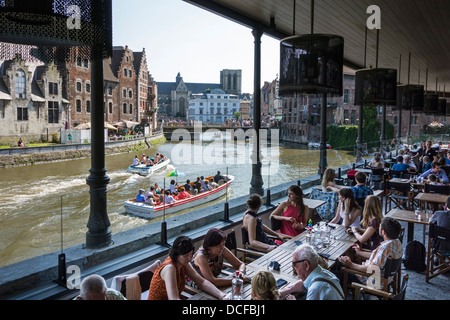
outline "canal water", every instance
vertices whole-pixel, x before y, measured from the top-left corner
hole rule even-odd
[[[91,166],[91,159],[83,159],[21,167],[0,169],[0,267],[41,255],[84,243],[86,235],[90,206],[89,188],[86,182]],[[133,154],[132,153],[107,156],[106,161],[107,174],[110,179],[107,196],[108,202],[108,214],[111,224],[110,230],[114,234],[159,221],[158,218],[147,220],[126,215],[124,211],[123,200],[135,198],[140,188],[146,189],[155,183],[168,186],[172,179],[184,184],[187,178],[193,180],[198,176],[206,176],[215,175],[218,170],[236,177],[228,193],[228,199],[249,194],[252,172],[253,146],[252,142],[223,140],[168,142],[162,145]],[[280,143],[262,143],[261,150],[263,167],[262,174],[265,188],[312,175],[318,173],[319,151],[306,149],[298,144]],[[140,157],[144,154],[154,156],[158,151],[171,159],[169,166],[164,170],[148,177],[130,174],[125,171],[136,154]],[[354,158],[351,152],[330,150],[327,153],[329,167],[337,167],[353,162]],[[176,169],[182,171],[186,175],[173,178],[165,178],[167,174]],[[175,214],[182,214],[196,209],[191,208]],[[225,201],[225,196],[215,202]]]

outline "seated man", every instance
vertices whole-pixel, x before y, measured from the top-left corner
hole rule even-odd
[[[404,172],[407,172],[410,166],[408,164],[404,163],[404,159],[403,156],[398,156],[397,159],[397,163],[393,165],[392,170]]]
[[[133,165],[136,166],[140,164],[140,162],[137,155],[136,155],[134,159],[133,160]]]
[[[165,199],[164,197],[165,204],[170,204],[175,202],[176,201],[170,193],[169,189],[168,191],[167,189],[165,192]]]
[[[314,248],[307,244],[302,244],[292,253],[292,266],[300,280],[285,288],[280,290],[281,298],[289,294],[303,292],[307,289],[306,300],[344,300],[344,294],[337,277],[332,273],[319,265],[319,256]]]
[[[449,196],[446,201],[445,205],[444,210],[440,211],[436,211],[433,215],[431,219],[431,223],[434,223],[439,227],[445,228],[450,230],[450,196]],[[441,243],[441,244],[438,249],[444,251],[450,251],[450,247],[447,247],[445,243]]]
[[[186,182],[186,184],[184,186],[185,191],[190,194],[191,193],[192,185],[191,187],[190,182],[189,178]]]
[[[147,167],[153,166],[154,164],[152,160],[151,160],[149,156],[146,157],[146,161],[145,163]]]
[[[390,217],[384,217],[381,222],[379,232],[382,236],[384,240],[374,251],[370,252],[361,251],[359,245],[354,245],[353,247],[357,255],[367,259],[363,264],[353,263],[350,257],[346,256],[339,257],[338,260],[343,266],[362,272],[367,272],[368,268],[373,265],[378,266],[380,270],[382,270],[388,258],[397,259],[401,258],[403,254],[403,247],[398,237],[401,231],[401,226],[398,221]],[[358,281],[359,282],[363,282],[366,280],[349,273],[348,281],[349,283]],[[342,271],[338,270],[334,272],[343,282],[343,275]]]
[[[225,178],[222,174],[221,176],[221,172],[219,171],[217,171],[217,173],[214,177],[214,182],[218,184],[220,180],[224,180],[225,182]]]
[[[140,189],[139,192],[139,193],[136,198],[136,202],[145,202],[146,200],[144,195],[145,191],[144,189]]]
[[[412,173],[413,173],[417,172],[417,168],[413,161],[412,160],[410,155],[408,154],[406,155],[404,155],[404,163],[409,165],[408,171]]]
[[[434,174],[442,183],[447,184],[449,183],[449,179],[445,171],[443,170],[438,162],[433,162],[431,166],[431,169],[425,172],[421,175],[420,174],[420,178],[428,179],[428,177],[430,174]]]
[[[356,186],[354,186],[350,188],[353,192],[355,197],[355,199],[364,199],[368,196],[374,194],[372,189],[369,187],[365,186],[366,180],[366,175],[364,172],[358,171],[355,175]]]
[[[102,277],[94,274],[86,277],[80,284],[80,294],[73,300],[127,300],[123,295],[123,294],[116,290],[111,288],[108,288],[105,279]]]

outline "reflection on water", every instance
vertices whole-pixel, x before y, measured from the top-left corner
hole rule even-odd
[[[91,159],[84,159],[23,167],[0,169],[1,180],[0,189],[0,266],[6,265],[36,256],[61,250],[61,218],[63,226],[63,248],[85,243],[90,206],[89,188],[86,183],[91,165]],[[250,189],[252,144],[248,142],[235,142],[228,145],[218,139],[214,142],[170,143],[140,152],[151,156],[159,152],[171,158],[172,162],[165,170],[148,177],[128,174],[124,171],[130,165],[135,154],[121,154],[106,157],[107,176],[111,179],[108,188],[108,213],[113,234],[132,229],[158,220],[146,220],[124,215],[123,200],[135,197],[140,188],[147,188],[155,183],[163,185],[165,175],[176,168],[184,172],[186,176],[175,178],[181,183],[202,175],[206,176],[215,174],[217,170],[237,177],[229,190],[229,199],[248,194]],[[273,148],[269,145],[262,153],[264,188],[272,186],[316,174],[318,169],[319,154],[318,150],[306,150],[295,144],[281,144]],[[352,162],[354,158],[349,152],[329,150],[328,155],[328,166],[337,167]],[[170,184],[170,178],[166,178],[166,186]],[[196,209],[188,209],[181,213],[191,211]],[[215,202],[225,201],[224,197]]]

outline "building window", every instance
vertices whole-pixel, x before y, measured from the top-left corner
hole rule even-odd
[[[132,78],[133,77],[133,73],[132,70],[129,70],[129,77]]]
[[[133,104],[130,103],[129,108],[129,113],[132,114],[133,112]]]
[[[49,101],[48,104],[48,123],[59,123],[59,103],[55,101]]]
[[[26,108],[18,107],[17,110],[17,120],[20,121],[28,121],[28,109]]]
[[[77,92],[81,92],[82,90],[82,83],[79,81],[77,81],[76,86],[76,90]]]
[[[112,96],[113,92],[113,89],[110,85],[108,88],[108,95]]]
[[[86,113],[91,113],[91,102],[92,101],[88,100],[86,102]]]
[[[91,84],[90,83],[86,83],[86,92],[89,93],[91,92]]]
[[[89,67],[89,60],[87,59],[82,60],[84,61],[84,67],[87,68]]]
[[[49,82],[49,94],[52,95],[58,95],[58,85],[57,83]]]
[[[112,114],[113,112],[113,105],[110,101],[109,106],[109,113]]]
[[[123,89],[123,97],[126,98],[127,96],[127,89]]]
[[[348,89],[344,89],[344,104],[348,104],[349,102],[349,98],[350,90]]]
[[[82,109],[82,107],[81,100],[77,99],[76,102],[76,112],[81,113]]]
[[[133,96],[133,92],[131,89],[129,92],[129,98],[132,98]]]
[[[82,65],[82,61],[81,57],[77,57],[77,66],[81,67]]]
[[[123,106],[123,113],[126,114],[127,112],[127,103],[124,103]]]
[[[128,71],[127,73],[127,69],[124,69],[124,77],[127,77]]]
[[[16,98],[23,99],[27,98],[26,97],[26,79],[25,72],[22,70],[17,70],[15,80]]]

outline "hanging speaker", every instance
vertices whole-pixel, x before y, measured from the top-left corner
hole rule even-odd
[[[423,111],[424,105],[424,85],[397,85],[397,107],[406,110]]]
[[[438,112],[438,102],[439,98],[437,93],[427,93],[429,94],[425,94],[424,101],[424,113],[429,114],[437,114]]]
[[[339,96],[343,96],[343,65],[344,43],[343,37],[334,35],[318,34],[311,34],[307,35],[297,35],[285,38],[281,41],[280,62],[280,69],[279,92],[280,96],[291,96],[299,93],[304,94],[318,94],[325,93]]]
[[[355,105],[367,105],[386,104],[395,105],[397,102],[397,69],[377,68],[373,68],[369,69],[362,69],[355,72]]]

